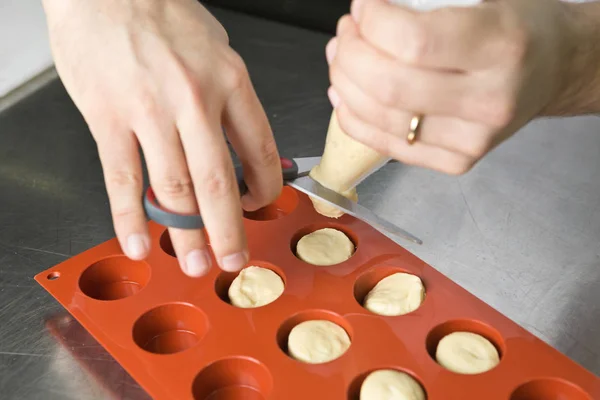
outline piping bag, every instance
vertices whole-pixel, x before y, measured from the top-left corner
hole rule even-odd
[[[366,146],[350,137],[340,128],[334,108],[330,119],[325,146],[321,162],[310,173],[311,177],[327,188],[333,190],[354,201],[358,201],[356,186],[369,176],[388,163],[391,159]],[[393,4],[410,7],[419,11],[426,11],[449,6],[470,6],[478,4],[482,0],[389,0]],[[344,214],[334,207],[311,198],[316,211],[325,216],[333,218],[339,218]],[[409,128],[407,124],[407,132]]]

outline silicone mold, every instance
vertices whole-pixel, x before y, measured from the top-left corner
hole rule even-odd
[[[227,290],[235,274],[222,272],[216,267],[203,278],[189,278],[180,271],[166,228],[151,222],[152,250],[146,261],[131,261],[124,256],[116,239],[110,240],[37,275],[35,279],[65,307],[81,324],[128,372],[154,399],[250,400],[358,399],[361,384],[369,372],[383,368],[392,368],[409,373],[423,386],[429,400],[600,400],[600,379],[465,290],[424,262],[368,225],[349,216],[331,220],[316,213],[307,196],[285,186],[280,199],[265,209],[245,216],[251,259],[249,264],[270,268],[285,281],[285,292],[274,302],[260,308],[240,309],[228,304]],[[287,335],[296,324],[309,319],[326,319],[337,323],[347,331],[353,343],[339,359],[313,366],[297,361],[287,355]],[[501,356],[501,364],[489,371],[475,376],[452,373],[436,363],[433,357],[438,341],[447,334],[461,329],[483,335],[495,345]],[[366,294],[381,278],[399,271],[415,274],[421,278],[426,288],[426,298],[421,307],[409,314],[395,317],[378,316],[362,308],[361,303]],[[295,245],[302,235],[323,227],[333,227],[346,233],[356,245],[356,252],[349,260],[333,266],[323,267],[307,264],[294,256]]]

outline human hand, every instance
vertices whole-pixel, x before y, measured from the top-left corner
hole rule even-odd
[[[95,1],[45,0],[51,43],[57,69],[69,93],[86,120],[98,147],[116,233],[125,254],[133,259],[143,259],[149,253],[150,243],[142,201],[143,181],[139,145],[144,154],[152,187],[161,206],[179,213],[197,213],[200,208],[215,258],[225,271],[240,270],[249,259],[241,209],[255,210],[271,202],[281,190],[282,179],[278,153],[268,121],[253,88],[243,61],[229,46],[226,32],[207,10],[195,0],[148,1],[144,0],[99,0]],[[203,231],[168,229],[183,272],[190,276],[201,276],[207,272],[212,262]],[[249,191],[241,199],[222,126],[241,161]]]
[[[419,165],[451,174],[464,174],[482,157],[534,117],[543,112],[565,89],[571,37],[564,4],[555,0],[504,0],[485,2],[477,6],[445,8],[427,12],[419,12],[391,4],[383,0],[355,0],[352,5],[352,15],[345,16],[339,21],[337,36],[326,46],[332,86],[329,91],[330,99],[337,111],[340,125],[348,135],[382,153],[409,164]],[[406,139],[411,119],[416,115],[424,115],[416,143],[410,145]]]

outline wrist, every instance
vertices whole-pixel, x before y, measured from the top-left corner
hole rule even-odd
[[[579,4],[564,3],[564,20],[562,37],[564,41],[563,50],[558,56],[557,62],[562,65],[560,69],[559,88],[556,95],[542,112],[543,116],[565,116],[600,112],[600,66],[600,44],[597,39],[600,35],[600,27],[597,22],[600,18],[600,2]]]

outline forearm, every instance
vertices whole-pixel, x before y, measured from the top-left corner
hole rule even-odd
[[[600,113],[600,1],[581,4],[566,4],[565,39],[567,41],[561,62],[565,62],[561,79],[562,83],[561,88],[554,100],[544,109],[542,114],[546,116],[564,116]]]

